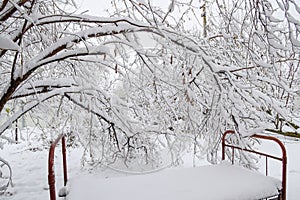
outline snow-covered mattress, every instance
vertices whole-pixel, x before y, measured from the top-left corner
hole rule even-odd
[[[170,169],[155,173],[142,175],[134,175],[123,177],[111,178],[103,179],[94,174],[76,177],[69,182],[70,191],[66,198],[69,200],[155,200],[242,200],[246,199],[249,200],[260,199],[273,196],[278,194],[281,187],[281,181],[241,167],[235,166],[226,162],[216,165],[205,166],[194,168]]]

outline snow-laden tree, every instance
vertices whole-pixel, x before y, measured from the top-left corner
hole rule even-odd
[[[294,98],[299,96],[299,23],[297,19],[300,15],[297,1],[259,1],[255,2],[238,0],[233,2],[215,1],[204,1],[199,4],[197,1],[171,1],[167,10],[163,10],[150,1],[124,1],[124,6],[118,6],[117,16],[127,16],[147,22],[161,30],[166,30],[168,34],[162,33],[169,40],[163,41],[154,35],[158,45],[151,51],[153,55],[167,54],[163,60],[158,60],[155,55],[147,59],[140,55],[136,55],[134,62],[137,66],[131,76],[125,77],[122,86],[126,92],[124,99],[131,105],[139,105],[139,107],[131,106],[128,110],[137,120],[138,128],[144,127],[146,132],[160,134],[174,135],[180,147],[193,144],[195,152],[203,152],[203,146],[199,146],[198,138],[205,138],[208,144],[209,154],[213,158],[220,141],[220,136],[226,128],[232,128],[243,135],[247,135],[265,130],[280,131],[284,123],[291,127],[293,133],[300,126],[293,118],[299,118],[299,111],[294,108]],[[185,135],[192,140],[182,139]]]
[[[210,161],[215,162],[221,134],[228,128],[234,129],[243,135],[247,135],[266,129],[274,129],[279,121],[293,122],[293,100],[299,90],[299,60],[299,22],[295,16],[299,16],[299,8],[294,1],[259,1],[255,2],[238,0],[227,3],[220,1],[169,1],[169,6],[165,9],[158,7],[151,1],[113,1],[114,9],[107,18],[65,12],[66,8],[71,9],[72,1],[2,1],[0,8],[0,38],[1,80],[0,109],[2,116],[11,108],[10,117],[0,124],[0,136],[14,122],[23,115],[30,112],[44,122],[48,129],[52,127],[54,132],[76,133],[92,161],[106,164],[121,160],[128,166],[134,160],[140,164],[161,165],[161,158],[167,155],[176,163],[185,149],[193,150],[196,156],[208,153]]]
[[[106,162],[120,157],[126,160],[133,157],[137,157],[139,153],[143,156],[146,163],[157,160],[154,156],[158,155],[160,145],[152,138],[136,128],[132,127],[134,123],[130,117],[123,118],[124,111],[115,103],[119,98],[115,93],[113,73],[123,77],[128,77],[129,71],[136,70],[124,65],[123,61],[116,57],[125,53],[129,49],[146,58],[154,56],[145,51],[143,45],[139,42],[137,33],[144,33],[148,39],[154,34],[162,40],[169,41],[163,36],[169,32],[147,22],[122,16],[105,18],[78,14],[71,14],[65,11],[72,3],[68,1],[26,1],[2,1],[0,10],[1,22],[1,90],[0,103],[1,119],[0,134],[3,139],[12,140],[2,134],[10,125],[22,116],[29,113],[37,125],[45,126],[49,130],[58,133],[69,127],[68,132],[77,132],[83,144],[93,157],[95,142],[100,142],[103,148],[96,152],[102,154]],[[155,59],[162,60],[163,55]],[[8,113],[8,118],[3,117]]]

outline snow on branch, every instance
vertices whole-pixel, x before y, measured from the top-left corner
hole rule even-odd
[[[9,50],[20,51],[20,47],[14,42],[9,38],[3,35],[0,35],[0,49],[7,50]]]
[[[21,6],[25,4],[25,3],[31,1],[29,0],[4,0],[1,6],[0,11],[0,21],[4,21],[11,17],[14,13],[18,10],[15,5]]]
[[[71,87],[73,88],[62,88],[51,91],[45,94],[39,96],[38,99],[33,98],[29,99],[21,109],[17,111],[5,122],[0,126],[0,135],[14,122],[29,111],[38,106],[40,103],[45,101],[55,96],[59,95],[63,95],[68,92],[74,92],[78,93],[83,89],[81,88],[77,88]]]
[[[109,54],[109,50],[107,47],[103,46],[86,46],[86,47],[74,49],[75,50],[67,50],[61,53],[58,53],[50,57],[46,57],[46,58],[41,60],[41,61],[36,63],[35,68],[41,66],[58,61],[63,60],[67,58],[74,57],[90,55],[104,55]],[[29,70],[31,70],[30,68]]]
[[[109,17],[111,18],[104,17],[100,17],[88,15],[83,15],[73,14],[68,16],[64,15],[55,15],[39,16],[35,21],[35,25],[39,26],[40,25],[55,23],[72,22],[90,23],[105,24],[112,24],[125,23],[138,27],[149,27],[149,25],[145,23],[138,21],[136,21],[130,18],[126,17]]]
[[[59,78],[55,79],[51,78],[47,79],[32,81],[27,82],[19,87],[16,91],[11,98],[12,99],[13,99],[30,96],[49,92],[54,90],[57,89],[63,88],[78,87],[78,85],[74,80],[73,78],[68,78],[64,77],[66,78]]]
[[[70,43],[78,43],[86,40],[90,38],[105,36],[121,34],[122,33],[139,32],[146,31],[151,31],[147,28],[140,28],[132,26],[127,24],[122,23],[117,25],[107,25],[95,27],[84,31],[79,32],[70,36],[65,37],[59,40],[55,43],[41,52],[28,63],[26,65],[27,72],[35,69],[39,66],[52,62],[63,59],[65,58],[83,54],[85,55],[104,54],[108,52],[108,49],[105,47],[96,47],[98,48],[92,47],[80,48],[76,50],[70,50],[61,54],[57,54],[61,51],[67,48]]]

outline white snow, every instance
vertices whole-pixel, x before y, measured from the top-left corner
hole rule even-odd
[[[268,68],[272,68],[272,65],[261,60],[254,60],[254,62],[258,65],[262,67]]]
[[[0,36],[0,49],[11,50],[19,51],[20,49],[20,47],[9,38],[5,36],[1,35]]]
[[[292,32],[290,35],[290,36],[292,44],[296,46],[296,47],[300,47],[300,41],[296,39],[296,38]]]
[[[271,196],[278,194],[277,188],[280,188],[280,181],[274,179],[263,175],[231,164],[226,162],[221,164],[194,168],[168,169],[161,172],[151,174],[114,178],[102,179],[92,174],[75,178],[71,181],[70,185],[71,189],[68,198],[70,200],[94,199],[127,200],[178,200],[221,199],[226,200],[258,199]]]

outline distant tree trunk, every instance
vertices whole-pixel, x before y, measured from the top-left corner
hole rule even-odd
[[[18,142],[18,122],[16,119],[15,126],[15,141]]]
[[[203,14],[202,13],[203,21],[203,36],[206,37],[207,37],[207,24],[206,9],[206,1],[204,1],[204,5],[202,6]]]

